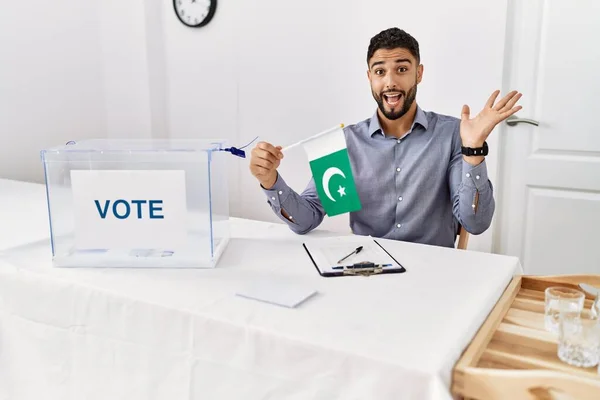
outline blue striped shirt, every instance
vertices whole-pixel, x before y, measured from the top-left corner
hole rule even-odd
[[[472,234],[480,234],[490,226],[495,208],[492,185],[488,178],[486,162],[473,166],[463,160],[461,153],[460,120],[456,118],[424,111],[418,106],[415,119],[409,132],[400,139],[385,134],[380,125],[377,113],[371,118],[344,128],[346,142],[356,186],[362,205],[361,210],[350,213],[350,228],[354,234],[363,235],[450,247],[454,246],[459,224]],[[270,190],[263,189],[274,212],[296,233],[303,234],[315,229],[322,221],[325,214],[312,179],[302,193],[298,194],[287,185],[281,174]],[[281,212],[282,208],[292,219],[286,219]],[[478,204],[474,206],[478,192]]]

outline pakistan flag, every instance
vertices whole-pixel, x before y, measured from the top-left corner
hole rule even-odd
[[[342,127],[338,127],[304,144],[308,157],[318,196],[328,216],[333,216],[362,209],[361,204],[355,185],[344,135]]]

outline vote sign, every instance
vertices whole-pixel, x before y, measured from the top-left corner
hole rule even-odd
[[[166,171],[160,170],[72,170],[71,177],[74,209],[75,231],[75,244],[78,249],[174,249],[185,245],[186,235],[186,199],[185,172],[181,170]]]

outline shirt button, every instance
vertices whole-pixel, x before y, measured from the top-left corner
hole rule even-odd
[[[397,224],[396,226],[397,228],[401,228],[402,225],[401,224]]]
[[[271,197],[272,200],[276,200],[276,198],[275,197]]]
[[[468,178],[471,176],[470,173],[467,173],[466,176]]]
[[[476,178],[477,180],[481,178],[480,177],[479,175],[476,175]]]
[[[398,200],[401,201],[403,200],[403,197],[399,197]]]
[[[401,139],[398,139],[397,142],[399,145],[401,143]]]
[[[284,193],[281,191],[279,191],[278,194],[281,195]]]
[[[396,171],[399,172],[401,171],[401,168],[398,167],[397,169],[396,167]]]

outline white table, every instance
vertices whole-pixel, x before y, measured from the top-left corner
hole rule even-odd
[[[517,258],[385,240],[379,241],[408,269],[405,274],[365,277],[321,278],[300,245],[306,237],[294,235],[283,225],[232,218],[232,240],[215,270],[52,269],[49,242],[34,235],[32,243],[5,250],[0,257],[0,399],[112,399],[142,400],[217,399],[448,399],[451,369],[513,276],[522,271]],[[234,292],[247,282],[274,277],[314,287],[320,293],[293,310],[235,296]],[[328,236],[332,233],[315,231],[309,237]],[[38,202],[45,207],[44,199],[30,199],[29,205]],[[0,221],[7,218],[6,213],[0,213]]]
[[[46,193],[44,185],[33,183],[12,180],[0,179],[0,253],[5,249],[40,240],[48,239],[49,235],[48,225],[49,227],[48,210],[46,204]]]

